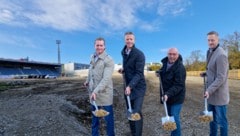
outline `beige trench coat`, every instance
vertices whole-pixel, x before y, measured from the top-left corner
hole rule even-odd
[[[86,81],[89,85],[89,94],[93,93],[92,92],[96,93],[96,104],[99,106],[105,106],[112,105],[113,101],[113,87],[112,76],[114,68],[114,62],[112,58],[105,52],[103,52],[103,53],[99,55],[97,60],[96,61],[94,55],[92,55],[90,63],[90,66],[87,79]]]

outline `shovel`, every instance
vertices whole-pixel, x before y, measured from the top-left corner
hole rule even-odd
[[[165,99],[163,102],[164,104],[165,114],[166,112],[166,117],[162,117],[161,119],[162,121],[162,125],[163,125],[168,122],[175,122],[175,121],[173,116],[169,116],[168,114],[167,107]]]
[[[175,121],[173,116],[169,116],[168,114],[166,102],[167,101],[163,100],[165,112],[166,113],[166,117],[162,117],[161,119],[162,121],[163,129],[167,131],[172,131],[176,129],[177,128],[176,125]]]
[[[128,107],[127,112],[127,116],[128,120],[133,121],[137,121],[141,119],[141,117],[139,113],[132,113],[132,109],[130,101],[130,97],[131,96],[127,95],[126,94]],[[124,82],[123,86],[124,90],[126,88],[125,75],[126,74],[122,73],[123,79],[123,84]]]
[[[141,117],[139,113],[134,113],[136,114],[132,113],[132,109],[130,101],[130,97],[131,96],[127,95],[127,99],[128,107],[127,116],[128,120],[133,121],[137,121],[141,119]]]
[[[128,109],[127,116],[129,120],[132,120],[131,116],[132,114],[132,109],[130,101],[130,97],[131,96],[127,95],[127,101],[129,109],[128,107]]]
[[[93,115],[97,117],[105,117],[105,116],[109,115],[109,112],[106,111],[102,109],[99,110],[97,105],[94,99],[92,99],[92,103],[95,108],[95,111],[92,111]],[[89,92],[91,92],[91,90],[93,89],[89,88],[89,84],[87,84],[82,86],[86,87]]]
[[[207,108],[207,99],[205,96],[204,101],[204,111],[200,113],[200,117],[199,118],[201,122],[209,122],[213,120],[213,115],[212,111],[208,111]],[[205,77],[206,75],[203,76],[204,86],[204,91],[205,93],[207,86],[206,88],[206,84]]]
[[[93,115],[97,117],[104,117],[110,114],[109,113],[109,112],[106,111],[102,109],[99,110],[97,105],[96,104],[95,100],[92,101],[92,102],[95,108],[95,111],[92,111]]]
[[[175,120],[173,116],[169,116],[168,113],[166,101],[167,100],[163,99],[164,108],[166,115],[166,117],[162,117],[161,119],[162,121],[163,129],[168,131],[172,131],[176,129],[176,125]],[[164,94],[164,93],[162,85],[163,85],[161,81],[161,77],[159,72],[160,89],[160,90],[163,96]]]

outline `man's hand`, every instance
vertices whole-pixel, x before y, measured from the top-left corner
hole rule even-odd
[[[201,77],[205,77],[207,75],[206,72],[201,72],[200,75]]]
[[[168,100],[168,96],[166,95],[165,94],[162,98],[162,101],[167,101]]]
[[[206,91],[204,94],[204,98],[207,98],[208,100],[209,96],[209,93]]]
[[[87,83],[86,81],[83,85],[86,87],[89,85],[88,81]]]
[[[128,85],[125,90],[125,94],[128,95],[132,94],[131,93],[131,89]]]
[[[118,71],[118,73],[123,74],[123,69],[121,67]]]
[[[155,70],[155,75],[158,77],[160,77],[160,70],[156,71]]]
[[[96,100],[96,93],[92,93],[90,97],[91,100]]]

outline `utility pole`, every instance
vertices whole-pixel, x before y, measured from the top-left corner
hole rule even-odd
[[[56,40],[56,43],[58,47],[58,64],[61,64],[60,53],[60,48],[61,40]]]

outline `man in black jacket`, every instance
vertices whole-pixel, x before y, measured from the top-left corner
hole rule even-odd
[[[131,132],[132,136],[141,136],[142,134],[143,119],[141,111],[145,93],[146,89],[146,84],[144,75],[145,57],[142,51],[141,51],[135,47],[135,37],[133,33],[131,32],[126,32],[125,35],[125,45],[121,53],[123,58],[123,68],[118,71],[124,75],[125,85],[125,98],[126,102],[126,95],[129,95],[131,100],[131,104],[133,111],[133,113],[139,113],[141,117],[141,119],[137,121],[131,121],[129,120]]]
[[[167,108],[169,115],[170,116],[174,116],[175,122],[176,120],[177,129],[171,132],[171,136],[181,136],[180,116],[181,109],[185,98],[185,94],[186,88],[185,89],[186,72],[185,68],[183,64],[181,55],[179,54],[177,49],[175,48],[169,48],[167,57],[163,58],[162,61],[163,66],[162,67],[159,71],[160,76],[162,83],[164,94],[160,93],[161,95],[161,100],[165,100],[167,103]]]

